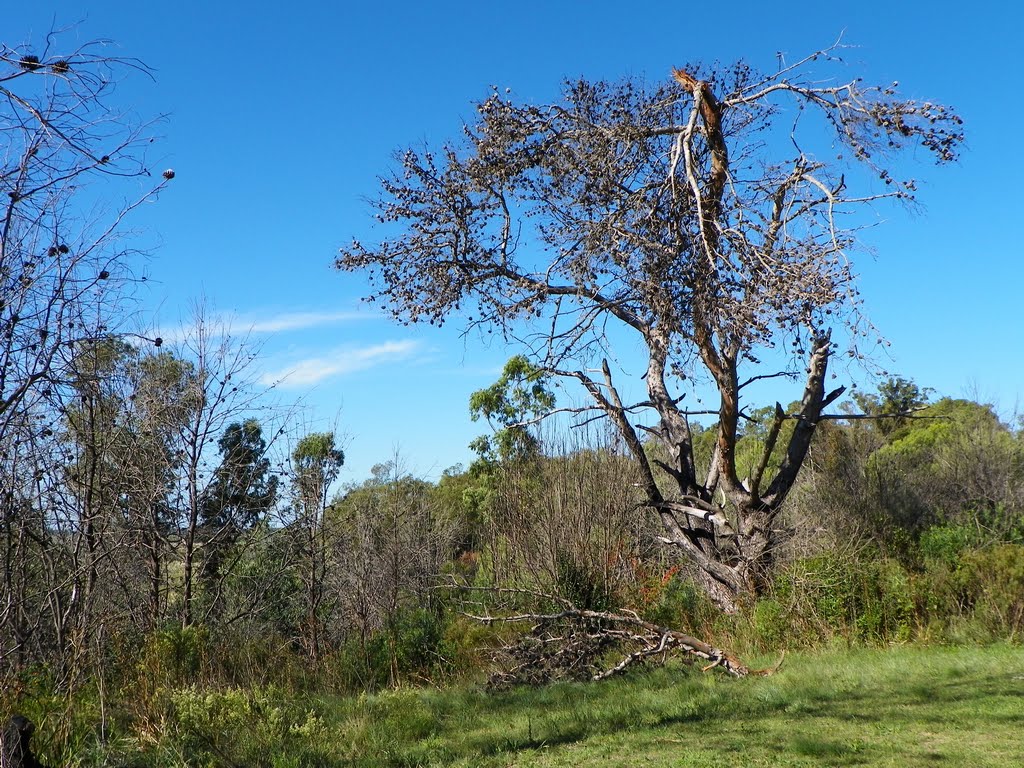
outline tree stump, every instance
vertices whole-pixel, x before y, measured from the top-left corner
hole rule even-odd
[[[19,715],[15,715],[8,722],[0,736],[0,768],[47,768],[39,762],[31,752],[30,739],[35,730],[35,725],[26,717]]]

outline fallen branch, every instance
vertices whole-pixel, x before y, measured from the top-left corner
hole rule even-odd
[[[467,617],[487,625],[523,623],[529,622],[533,625],[529,633],[503,647],[504,668],[491,677],[491,686],[506,687],[517,684],[539,684],[559,679],[602,680],[624,672],[633,665],[660,656],[663,662],[673,650],[709,662],[702,668],[705,672],[718,668],[735,677],[773,674],[781,666],[782,658],[774,667],[763,670],[752,670],[732,653],[704,642],[688,634],[644,620],[633,611],[602,611],[568,607],[549,613],[535,612],[500,615],[463,613]],[[620,657],[609,667],[606,658],[614,652]]]

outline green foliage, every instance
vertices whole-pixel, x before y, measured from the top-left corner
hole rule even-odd
[[[1019,434],[1001,422],[990,406],[945,397],[927,406],[883,435],[868,420],[825,424],[817,431],[811,460],[786,510],[797,524],[797,544],[820,546],[836,541],[854,542],[867,541],[914,569],[922,565],[921,537],[929,530],[949,527],[971,532],[971,545],[1024,541],[1024,442]],[[827,531],[823,540],[808,542],[802,532]],[[937,546],[937,540],[924,546]]]
[[[677,566],[662,572],[649,575],[641,580],[635,600],[627,604],[637,605],[645,619],[660,625],[674,628],[699,637],[709,636],[712,624],[720,615],[720,611],[705,594],[691,580],[680,577]]]
[[[576,560],[563,551],[556,556],[555,586],[557,594],[566,599],[579,610],[603,610],[610,607],[610,595],[602,573],[584,563]]]
[[[965,529],[945,527],[928,530],[922,537],[922,565],[918,569],[869,549],[857,558],[830,553],[793,562],[778,575],[771,596],[757,601],[748,618],[732,628],[743,642],[757,648],[816,647],[832,638],[869,643],[901,643],[917,640],[953,640],[981,642],[1017,637],[1024,629],[1024,547],[1012,544],[993,546],[981,545]]]
[[[898,561],[879,557],[874,553],[862,558],[846,557],[833,552],[795,562],[784,570],[776,581],[773,594],[781,609],[769,604],[755,612],[755,622],[767,622],[767,635],[782,641],[783,646],[791,644],[814,647],[824,639],[836,636],[867,642],[904,642],[910,639],[914,624],[914,607],[911,588],[911,576]],[[780,621],[784,615],[789,624],[788,631],[780,631]]]
[[[915,537],[925,529],[937,525],[960,525],[986,532],[987,541],[1007,540],[1021,531],[1019,511],[1024,500],[1024,457],[1020,442],[989,407],[968,401],[948,399],[938,401],[921,412],[922,418],[911,420],[891,433],[887,442],[872,454],[865,466],[879,506],[879,513],[888,517],[892,524]]]
[[[955,567],[959,561],[963,552],[971,545],[977,543],[977,531],[962,525],[940,525],[929,528],[921,534],[919,541],[919,552],[926,563],[938,563],[951,567]]]
[[[300,439],[292,454],[292,460],[294,471],[294,481],[299,502],[305,509],[307,513],[312,513],[320,508],[326,501],[327,491],[337,477],[345,459],[344,452],[336,446],[336,435],[332,432],[310,433]]]
[[[231,553],[231,566],[223,576],[218,586],[221,602],[226,607],[248,606],[248,610],[234,621],[236,625],[247,628],[258,635],[288,638],[296,635],[302,616],[301,594],[302,581],[295,567],[295,541],[283,531],[274,529],[265,520],[240,536]]]
[[[872,427],[884,435],[888,435],[907,423],[906,415],[918,410],[927,404],[931,391],[927,388],[922,389],[914,382],[898,375],[887,379],[879,385],[877,394],[855,393],[851,397],[864,414],[879,417],[871,422]]]
[[[42,765],[106,765],[107,746],[122,741],[127,735],[127,730],[119,719],[109,717],[109,705],[104,694],[97,685],[90,683],[70,690],[60,688],[52,671],[41,667],[25,670],[16,680],[8,681],[9,687],[0,699],[0,722],[6,724],[11,716],[18,714],[28,718],[37,727],[32,739],[32,749]]]
[[[967,553],[963,559],[970,576],[970,586],[975,607],[975,614],[986,627],[996,636],[1019,637],[1024,630],[1024,545],[1004,544]]]
[[[256,419],[249,419],[243,422],[230,424],[217,443],[222,458],[204,495],[200,516],[202,523],[220,530],[229,527],[239,531],[249,528],[275,503],[279,478],[270,473],[270,460],[267,456],[267,445],[262,433],[262,427]]]
[[[914,606],[912,596],[911,575],[895,560],[881,559],[871,563],[861,579],[859,601],[854,608],[857,617],[855,625],[861,637],[871,642],[906,642],[910,640],[914,625]]]
[[[210,639],[209,629],[203,626],[173,627],[154,632],[148,639],[144,647],[140,663],[144,677],[151,683],[160,688],[171,688],[192,683],[201,678],[206,670],[209,655]]]
[[[462,471],[461,465],[445,470],[433,492],[439,522],[450,527],[455,541],[455,551],[459,553],[472,552],[480,549],[490,518],[494,492],[493,474],[488,471],[481,462],[477,462],[473,471]]]
[[[449,635],[447,628],[451,619],[437,611],[419,607],[411,607],[399,610],[386,627],[365,637],[352,637],[340,647],[328,664],[332,675],[342,689],[349,691],[374,691],[397,685],[447,680],[454,668],[453,658],[458,650],[455,646],[454,636]],[[463,647],[463,653],[471,650]]]
[[[485,418],[494,432],[492,436],[480,436],[469,445],[486,462],[504,461],[533,457],[539,453],[539,440],[528,429],[527,422],[547,414],[555,406],[555,396],[548,386],[549,376],[530,362],[525,356],[517,355],[508,360],[498,380],[488,388],[474,392],[470,398],[470,413],[473,420]]]
[[[202,577],[208,583],[220,576],[226,559],[245,531],[251,528],[272,509],[277,499],[279,477],[271,472],[271,465],[261,427],[257,419],[249,419],[241,423],[231,423],[217,442],[222,459],[200,500],[199,517],[204,538]],[[225,606],[223,591],[213,590],[218,614]]]
[[[161,751],[175,753],[185,765],[215,767],[240,765],[277,767],[322,765],[326,755],[323,750],[329,735],[327,726],[316,710],[290,703],[284,692],[273,688],[261,689],[230,688],[211,692],[194,686],[176,690],[171,697],[172,706],[167,725],[158,745]]]
[[[389,640],[400,674],[404,678],[419,682],[429,681],[448,672],[450,651],[446,646],[445,619],[439,612],[423,608],[412,608],[399,613],[388,629]]]
[[[736,445],[736,461],[737,471],[741,479],[752,477],[757,469],[765,450],[769,433],[775,418],[776,410],[773,406],[753,410],[749,420],[743,422],[741,433]],[[767,487],[780,468],[786,453],[786,448],[795,426],[795,420],[787,419],[782,423],[772,452],[766,465],[761,487]],[[795,412],[799,409],[795,405],[790,407],[789,412]]]
[[[332,712],[310,697],[332,691],[368,692],[482,679],[492,664],[492,648],[522,629],[486,627],[457,614],[455,590],[437,587],[453,577],[466,586],[522,586],[518,595],[471,593],[488,612],[531,610],[544,601],[530,591],[559,595],[584,609],[622,608],[732,650],[748,661],[750,654],[837,645],[1013,641],[1024,633],[1024,517],[1021,513],[1024,441],[986,406],[944,398],[882,436],[864,422],[823,424],[803,480],[780,520],[798,532],[791,545],[779,550],[774,584],[736,615],[723,616],[665,550],[652,547],[650,522],[637,513],[634,469],[615,447],[600,443],[545,444],[546,452],[446,471],[436,486],[408,475],[394,461],[375,466],[373,476],[327,506],[324,495],[345,458],[330,432],[304,437],[292,455],[300,524],[277,529],[251,512],[273,495],[262,434],[256,421],[233,423],[220,440],[221,464],[214,477],[223,505],[204,517],[205,525],[234,524],[238,533],[215,587],[224,612],[205,605],[193,627],[104,631],[93,675],[70,679],[62,668],[31,667],[2,700],[7,711],[24,711],[52,730],[45,745],[52,762],[99,764],[283,765],[473,763],[472,752],[445,729],[450,710],[423,709],[419,692],[345,700],[344,713]],[[583,739],[606,728],[639,727],[660,717],[611,707],[606,715],[581,706],[572,712],[526,720],[525,731],[477,738],[489,761],[524,754],[550,739]],[[504,394],[493,390],[477,404],[497,423],[545,402],[540,389],[515,395],[535,371],[512,367]],[[141,417],[160,408],[157,392],[119,401],[114,380],[102,381],[130,424],[170,429],[173,422]],[[744,426],[736,460],[747,468],[759,459],[772,415],[766,409]],[[153,361],[153,382],[181,383],[181,412],[188,410],[188,372],[169,358]],[[848,754],[837,742],[805,736],[792,754],[827,761]],[[317,663],[296,643],[312,626],[305,599],[313,578],[317,579]],[[811,695],[806,688],[791,697],[766,689],[764,701],[803,711]],[[164,560],[164,599],[173,604],[180,563]],[[694,429],[696,456],[710,455],[715,429]],[[132,511],[133,497],[109,487],[103,499]],[[557,688],[522,694],[533,702],[560,700]],[[88,458],[116,467],[120,449]],[[35,558],[18,566],[33,574],[51,561]],[[137,450],[137,465],[160,455],[155,436],[149,454]],[[821,538],[800,537],[810,520]],[[698,717],[692,701],[685,717]],[[832,517],[812,517],[826,507]]]
[[[491,649],[495,641],[495,629],[467,617],[456,614],[450,614],[444,630],[444,635],[441,646],[445,655],[445,666],[451,670],[453,678],[473,679],[491,663]]]
[[[782,603],[775,599],[765,598],[757,601],[753,609],[751,617],[752,629],[757,643],[761,646],[769,649],[786,648],[790,642],[790,625],[786,615],[786,610]]]

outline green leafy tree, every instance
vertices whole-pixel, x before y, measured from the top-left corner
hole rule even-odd
[[[868,475],[884,520],[915,535],[930,525],[945,524],[966,525],[983,541],[1001,541],[1024,535],[1020,521],[1024,508],[1024,452],[1012,431],[989,406],[962,399],[942,398],[918,412],[918,417],[909,419],[889,434],[888,442],[873,453],[867,464]]]
[[[931,391],[927,388],[921,388],[911,380],[898,376],[886,378],[879,386],[877,393],[872,394],[856,392],[852,395],[852,399],[865,415],[872,417],[870,424],[883,435],[887,435],[907,423],[907,417],[927,405]]]
[[[485,418],[494,433],[490,436],[481,436],[469,444],[480,456],[485,466],[497,462],[528,459],[539,455],[541,446],[536,433],[530,429],[531,424],[548,414],[555,406],[555,396],[548,386],[549,375],[531,363],[525,356],[517,355],[508,360],[498,380],[488,388],[476,391],[470,396],[470,413],[473,421]]]
[[[279,478],[271,472],[271,464],[261,426],[257,419],[248,419],[243,422],[230,424],[217,442],[222,461],[214,473],[213,480],[205,490],[201,517],[202,523],[216,530],[229,529],[237,532],[248,529],[273,507],[276,500]]]
[[[481,547],[485,538],[494,495],[493,477],[481,459],[468,470],[459,465],[448,468],[442,474],[433,493],[439,517],[451,529],[456,553],[467,554],[469,559],[465,562],[472,570],[473,556]]]
[[[204,576],[209,581],[219,577],[226,554],[245,531],[251,529],[276,503],[279,478],[271,472],[271,461],[267,454],[268,449],[259,421],[254,419],[229,424],[218,442],[221,461],[203,495],[200,520],[206,534]]]
[[[326,515],[330,488],[337,478],[345,459],[344,453],[336,444],[336,435],[332,432],[310,433],[300,439],[291,454],[293,507],[300,542],[301,572],[305,602],[305,617],[302,629],[302,639],[307,653],[312,661],[316,662],[320,659],[323,648],[322,606],[324,602],[328,544],[327,540]]]

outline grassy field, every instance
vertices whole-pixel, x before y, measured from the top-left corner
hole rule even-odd
[[[90,759],[79,751],[71,762],[77,765],[188,766],[253,766],[279,768],[314,766],[476,766],[531,768],[565,766],[721,767],[728,766],[1024,766],[1024,648],[1002,645],[979,648],[902,647],[886,650],[859,649],[790,655],[781,671],[772,677],[736,679],[679,665],[594,684],[567,684],[497,693],[466,687],[445,690],[409,689],[352,697],[290,697],[272,689],[209,691],[184,688],[154,739],[124,738]],[[749,659],[767,665],[770,659]]]
[[[981,649],[906,648],[794,655],[774,677],[739,680],[680,669],[666,669],[596,685],[566,685],[494,695],[476,691],[399,691],[371,697],[322,703],[323,730],[331,736],[318,757],[326,764],[348,765],[577,766],[937,766],[1018,766],[1024,763],[1024,649],[1004,646]]]

